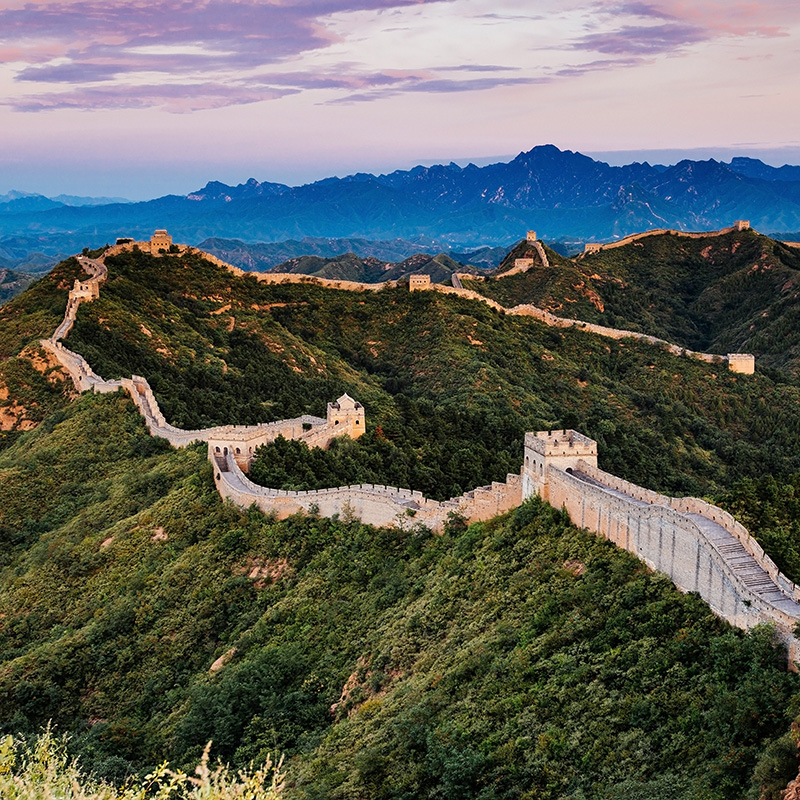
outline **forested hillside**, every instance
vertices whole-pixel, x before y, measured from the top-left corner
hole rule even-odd
[[[467,527],[455,518],[441,537],[407,520],[376,530],[349,518],[294,517],[282,522],[220,502],[202,445],[178,452],[151,436],[125,394],[71,399],[69,388],[36,351],[36,340],[56,328],[77,266],[70,260],[0,311],[0,404],[18,409],[0,450],[0,733],[32,734],[49,722],[72,735],[72,749],[96,775],[118,781],[167,759],[176,765],[193,766],[210,739],[214,754],[237,766],[285,753],[289,798],[709,798],[752,798],[782,788],[798,769],[788,726],[799,711],[800,685],[765,629],[744,634],[719,621],[697,597],[683,595],[632,557],[570,524],[562,513],[533,500],[505,517]],[[109,277],[98,300],[83,305],[67,342],[106,377],[147,376],[169,421],[184,427],[263,421],[325,411],[325,403],[346,391],[366,405],[368,433],[322,454],[279,441],[263,451],[256,465],[266,483],[299,487],[373,480],[447,497],[519,470],[523,431],[570,425],[597,439],[603,468],[657,490],[715,496],[745,518],[788,574],[800,579],[794,506],[776,502],[761,519],[752,504],[772,492],[763,475],[780,487],[797,486],[800,458],[797,383],[775,371],[747,377],[631,341],[618,342],[498,313],[479,303],[433,292],[337,292],[306,284],[269,285],[234,276],[193,255],[157,259],[132,252],[108,259]]]
[[[108,379],[138,373],[148,378],[169,421],[188,429],[223,423],[251,423],[308,413],[324,415],[326,402],[345,391],[366,405],[369,434],[354,446],[387,450],[385,481],[446,497],[519,470],[523,431],[575,426],[599,441],[603,467],[635,482],[672,493],[709,494],[741,477],[789,473],[800,467],[800,422],[794,410],[798,395],[796,382],[770,374],[745,378],[729,372],[724,364],[712,365],[666,355],[660,348],[630,341],[616,342],[574,330],[553,330],[532,319],[503,315],[479,303],[433,292],[410,293],[402,288],[373,292],[334,291],[307,284],[269,285],[231,275],[193,256],[161,260],[133,252],[108,259],[110,274],[99,299],[83,308],[68,342]],[[403,460],[414,464],[404,476]]]
[[[23,291],[33,280],[32,276],[26,273],[0,267],[0,305]]]
[[[797,373],[800,368],[800,339],[797,334],[800,312],[800,248],[791,247],[750,230],[692,239],[667,234],[652,236],[618,247],[568,260],[549,250],[550,269],[537,266],[525,273],[465,285],[509,306],[531,302],[560,315],[618,328],[643,332],[701,351],[718,353],[747,352],[755,354],[761,367],[776,367]],[[527,255],[528,245],[521,243],[498,270],[500,275],[518,257]]]
[[[459,263],[443,252],[433,256],[426,253],[417,253],[400,262],[390,263],[369,257],[363,259],[350,252],[340,256],[325,258],[314,256],[305,256],[294,258],[273,267],[267,272],[307,274],[322,278],[345,280],[369,283],[400,280],[412,274],[429,274],[433,282],[451,282],[451,277],[454,272],[478,272],[477,268]]]

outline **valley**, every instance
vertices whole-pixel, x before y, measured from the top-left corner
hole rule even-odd
[[[175,450],[149,434],[134,404],[122,393],[74,395],[73,382],[41,347],[67,316],[67,296],[89,259],[67,259],[23,295],[0,307],[0,379],[14,418],[0,449],[0,534],[5,545],[0,583],[0,727],[29,732],[49,720],[72,733],[74,749],[97,774],[117,779],[165,758],[191,764],[211,737],[218,755],[239,765],[278,751],[287,754],[287,796],[514,796],[519,786],[539,787],[537,796],[654,797],[744,797],[753,785],[784,785],[797,772],[789,732],[796,681],[767,630],[737,631],[715,618],[696,594],[685,595],[627,553],[571,524],[565,514],[533,499],[503,515],[472,523],[454,515],[436,536],[410,516],[382,528],[364,524],[346,507],[329,519],[313,509],[284,518],[220,502],[206,443]],[[243,275],[188,251],[164,257],[124,250],[103,257],[109,273],[97,294],[87,285],[65,342],[108,385],[144,375],[167,425],[189,429],[321,418],[332,399],[347,394],[365,404],[366,433],[319,450],[283,437],[261,445],[249,469],[253,479],[286,494],[365,482],[406,488],[443,501],[519,471],[524,431],[578,428],[596,441],[602,470],[658,492],[716,498],[733,508],[768,491],[763,475],[786,487],[800,470],[796,380],[790,370],[757,367],[754,376],[732,372],[724,361],[691,359],[650,340],[618,339],[498,310],[470,295],[536,276],[536,268],[464,291],[338,290],[322,280]],[[750,529],[791,581],[800,577],[790,528]]]

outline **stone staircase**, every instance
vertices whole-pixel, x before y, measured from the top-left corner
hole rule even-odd
[[[774,582],[772,578],[746,549],[742,543],[718,523],[699,514],[687,513],[687,517],[695,522],[710,543],[720,554],[736,576],[748,589],[767,603],[792,616],[800,617],[800,607]]]

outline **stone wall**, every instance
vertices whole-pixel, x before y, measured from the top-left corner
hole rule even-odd
[[[209,446],[209,457],[215,465],[215,482],[220,495],[244,509],[254,505],[265,513],[274,514],[280,519],[301,511],[317,513],[323,516],[348,515],[370,525],[414,524],[421,523],[437,532],[441,532],[451,513],[459,514],[471,522],[489,519],[519,506],[522,500],[520,475],[508,475],[506,483],[496,483],[470,491],[459,497],[443,502],[431,500],[412,490],[380,485],[362,484],[309,491],[285,491],[258,486],[248,479],[231,453],[219,454]]]
[[[727,356],[697,352],[666,341],[657,337],[638,332],[621,329],[615,329],[571,318],[563,318],[530,304],[522,304],[506,310],[509,315],[532,316],[552,327],[568,328],[573,327],[605,337],[618,340],[626,338],[630,338],[661,346],[669,352],[675,355],[683,355],[709,363],[727,363]]]
[[[506,313],[507,309],[499,303],[473,290],[469,289],[450,287],[440,284],[434,284],[431,288],[435,291],[441,293],[455,295],[468,299],[479,301],[502,313]]]
[[[511,269],[497,275],[497,279],[501,279],[527,271],[534,267],[538,260],[531,256],[527,256],[522,258],[515,258],[514,265]],[[543,246],[538,240],[529,238],[527,240],[528,245],[537,253],[539,264],[545,268],[549,268],[549,261]]]
[[[697,591],[716,613],[743,629],[764,621],[775,624],[795,659],[800,650],[792,631],[800,616],[800,588],[783,576],[746,529],[724,511],[696,498],[669,498],[603,472],[596,467],[597,443],[575,431],[526,433],[524,463],[520,475],[508,475],[505,483],[496,482],[441,503],[411,490],[379,485],[363,484],[304,492],[285,491],[257,486],[244,473],[257,446],[281,436],[306,440],[310,446],[326,446],[337,434],[361,435],[364,427],[364,408],[346,394],[328,406],[327,419],[307,416],[254,426],[222,426],[201,430],[182,430],[168,424],[146,379],[140,376],[109,382],[98,376],[81,356],[65,348],[60,339],[70,331],[80,303],[94,300],[107,273],[103,263],[80,257],[81,264],[91,276],[89,281],[76,283],[70,295],[65,316],[51,338],[40,342],[69,373],[78,391],[110,392],[123,389],[130,394],[151,432],[179,448],[199,440],[208,442],[208,456],[214,467],[214,479],[220,495],[244,509],[254,505],[281,518],[297,512],[352,516],[372,525],[421,523],[440,532],[451,514],[458,514],[472,522],[488,519],[517,507],[526,498],[537,492],[556,507],[564,507],[576,524],[592,529],[668,575],[684,591]],[[576,325],[597,332],[598,326],[557,318],[531,305],[509,311],[544,316],[557,325]],[[436,290],[477,299],[506,311],[502,307],[473,291],[437,286]],[[630,332],[602,329],[619,338],[629,335],[666,345],[660,340]],[[694,354],[711,360],[718,357]]]
[[[749,375],[754,374],[755,368],[755,360],[753,354],[732,353],[727,356],[730,371]]]
[[[683,238],[698,239],[721,236],[737,230],[736,226],[733,226],[716,231],[698,232],[688,232],[671,229],[657,229],[629,235],[615,242],[601,244],[597,249],[593,249],[589,252],[596,252],[599,250],[605,250],[614,249],[649,237],[667,234]]]
[[[772,559],[767,555],[759,544],[749,533],[747,529],[726,511],[701,499],[692,497],[672,498],[646,489],[583,463],[580,470],[585,474],[611,488],[643,503],[668,507],[680,513],[698,515],[721,526],[741,543],[747,552],[781,589],[800,604],[800,587],[792,582],[781,573]]]
[[[684,355],[710,363],[723,363],[727,361],[727,356],[695,352],[655,337],[636,332],[611,328],[573,319],[559,317],[530,304],[524,304],[508,309],[497,302],[475,291],[457,286],[448,286],[431,283],[430,288],[441,293],[454,294],[484,303],[498,311],[513,315],[532,316],[546,324],[555,327],[577,327],[602,336],[616,339],[633,338],[664,346],[674,355]],[[208,260],[239,276],[251,276],[264,283],[308,283],[334,289],[349,291],[375,291],[399,285],[396,280],[373,284],[319,278],[312,276],[290,273],[270,273],[248,272],[227,263],[210,254],[190,248]],[[708,233],[686,233],[678,231],[659,230],[636,234],[604,247],[617,247],[643,237],[666,233],[672,233],[690,238],[699,238],[731,232],[733,227],[721,231]],[[542,245],[538,240],[528,241],[536,250],[543,267],[549,267],[549,261]],[[531,267],[527,265],[513,268],[499,277],[503,277],[525,271]],[[465,274],[458,277],[473,278]],[[121,245],[124,250],[131,245]],[[748,372],[731,367],[735,371]]]
[[[584,461],[570,462],[569,468],[545,462],[543,475],[538,464],[528,464],[526,440],[526,464],[523,469],[523,497],[541,493],[553,507],[565,509],[575,524],[596,532],[640,558],[653,569],[664,572],[682,591],[696,591],[714,612],[736,626],[745,629],[760,623],[772,623],[789,648],[792,661],[800,654],[800,643],[794,638],[794,627],[800,619],[800,588],[785,577],[743,526],[723,510],[697,498],[669,498],[613,476]]]
[[[739,587],[725,562],[704,537],[699,527],[673,509],[660,505],[635,504],[623,495],[614,495],[599,487],[590,485],[564,471],[553,469],[549,477],[551,505],[564,507],[575,524],[594,531],[637,556],[653,569],[667,574],[682,591],[697,591],[716,613],[738,627],[746,629],[764,620],[759,612],[757,598],[743,587]]]
[[[226,264],[218,259],[205,253],[200,253],[213,263],[218,263],[232,273],[241,276],[250,276],[263,283],[274,284],[310,284],[332,289],[361,292],[366,291],[378,291],[385,288],[398,286],[398,281],[386,281],[378,283],[363,283],[352,281],[328,279],[308,275],[293,273],[280,273],[248,272]]]

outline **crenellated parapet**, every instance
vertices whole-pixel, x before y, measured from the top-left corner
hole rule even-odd
[[[281,519],[297,513],[314,513],[323,516],[348,516],[374,526],[422,524],[436,532],[441,532],[453,514],[472,522],[486,520],[519,506],[522,501],[522,483],[519,475],[508,475],[505,483],[495,482],[442,502],[426,498],[420,492],[396,487],[371,484],[359,484],[307,491],[280,490],[260,486],[249,480],[232,453],[215,452],[209,453],[215,468],[214,477],[217,489],[222,497],[245,509],[254,505],[265,513],[272,514]]]
[[[555,507],[565,509],[575,524],[594,531],[635,555],[651,567],[668,575],[680,590],[698,593],[716,613],[735,626],[746,629],[762,623],[773,624],[788,647],[791,662],[800,657],[800,644],[794,634],[795,625],[800,621],[800,588],[784,576],[747,530],[728,513],[698,498],[671,498],[643,488],[598,469],[596,442],[574,431],[526,433],[522,498],[538,495]]]
[[[135,376],[111,382],[96,374],[83,357],[65,348],[61,340],[73,326],[80,303],[94,300],[107,273],[102,261],[78,257],[90,279],[74,283],[64,317],[52,336],[40,344],[55,355],[79,391],[111,392],[123,389],[130,394],[152,435],[162,437],[178,448],[200,440],[206,442],[219,494],[244,509],[253,505],[280,518],[299,512],[349,516],[376,525],[420,523],[440,532],[453,514],[471,521],[485,520],[519,506],[527,498],[536,494],[556,507],[564,508],[575,523],[599,533],[669,576],[682,591],[697,591],[715,612],[733,624],[745,629],[762,622],[772,623],[789,647],[791,660],[800,656],[800,644],[794,637],[794,626],[800,619],[800,588],[787,579],[744,527],[724,511],[697,498],[668,498],[597,469],[597,442],[572,428],[525,434],[522,472],[440,503],[410,489],[363,484],[308,491],[287,491],[258,486],[245,476],[257,448],[281,436],[307,442],[309,446],[327,447],[335,436],[360,437],[365,431],[365,409],[346,393],[328,405],[325,419],[309,415],[251,426],[224,425],[200,430],[182,430],[168,423],[145,377]],[[753,361],[745,354],[730,354],[727,358],[731,368],[745,373]],[[464,295],[475,293],[441,286],[439,290]],[[553,317],[555,324],[586,325]],[[532,307],[525,307],[525,314],[548,314]],[[710,360],[722,357],[692,354]]]
[[[734,232],[740,232],[750,230],[750,222],[746,220],[736,220],[732,226],[714,231],[691,232],[673,229],[654,229],[628,235],[616,241],[604,243],[589,242],[585,244],[583,256],[607,250],[614,249],[651,237],[663,235],[670,235],[681,238],[694,239],[699,239],[713,237],[719,237]]]

